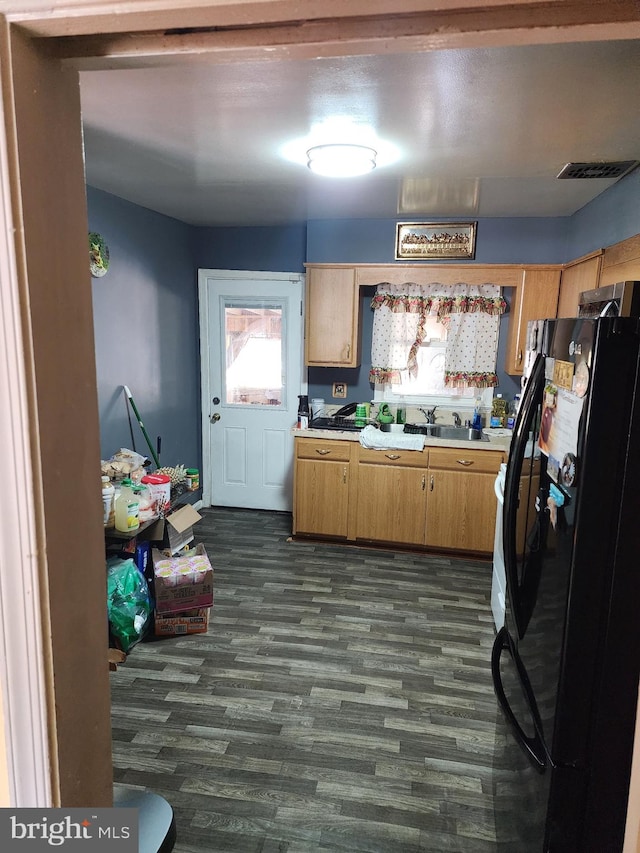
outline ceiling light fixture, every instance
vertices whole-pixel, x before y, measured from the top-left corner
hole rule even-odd
[[[368,173],[376,167],[377,151],[367,146],[352,144],[325,144],[312,147],[307,151],[308,165],[309,169],[317,174],[328,177],[351,177]]]

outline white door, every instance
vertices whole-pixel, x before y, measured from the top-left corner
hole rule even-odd
[[[203,435],[203,504],[287,511],[292,511],[293,441],[291,430],[297,419],[298,395],[306,393],[306,384],[302,385],[304,276],[296,274],[213,270],[199,270],[199,281]]]

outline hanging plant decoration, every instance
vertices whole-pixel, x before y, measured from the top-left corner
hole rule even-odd
[[[89,246],[90,269],[92,277],[102,277],[107,273],[109,266],[109,249],[102,236],[96,232],[89,232],[88,236]]]

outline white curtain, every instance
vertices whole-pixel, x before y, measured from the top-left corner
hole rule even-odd
[[[400,285],[380,283],[372,302],[374,313],[370,381],[381,384],[401,382],[403,371],[413,375],[417,369],[416,354],[424,339],[424,325],[427,316],[437,316],[447,327],[447,337],[445,361],[445,384],[458,387],[491,387],[497,385],[496,364],[499,318],[507,306],[497,285],[440,284],[420,285],[408,282]]]

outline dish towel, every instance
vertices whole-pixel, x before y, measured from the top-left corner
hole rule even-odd
[[[420,451],[424,448],[426,435],[420,434],[396,433],[385,433],[370,424],[364,428],[360,433],[359,438],[360,443],[363,447],[371,449],[395,449],[416,450]]]

